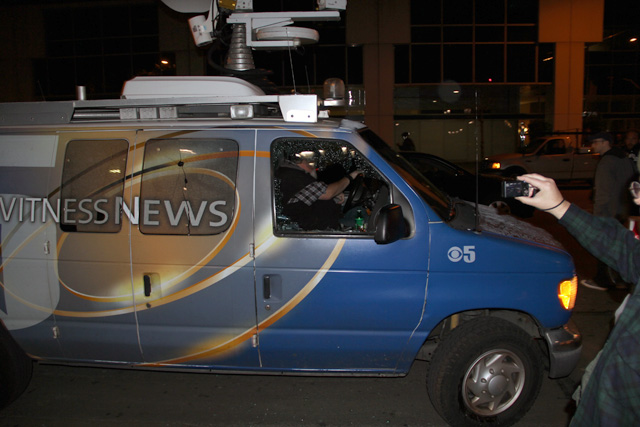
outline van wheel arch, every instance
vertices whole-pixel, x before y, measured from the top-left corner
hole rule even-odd
[[[28,357],[11,336],[2,323],[0,321],[0,409],[4,408],[21,395],[29,384],[32,375],[33,365],[32,359]]]
[[[435,350],[440,342],[459,325],[481,318],[498,318],[510,322],[524,331],[538,342],[541,351],[544,357],[548,357],[548,350],[546,345],[540,332],[540,326],[534,318],[528,314],[524,312],[509,310],[491,310],[485,309],[456,313],[440,321],[438,325],[434,327],[416,356],[416,360],[430,361]]]

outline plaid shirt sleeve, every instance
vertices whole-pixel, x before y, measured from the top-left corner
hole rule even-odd
[[[615,218],[601,217],[592,215],[572,204],[560,222],[576,239],[579,243],[593,255],[620,273],[626,282],[636,284],[640,278],[640,241],[635,238],[634,234],[624,227]]]
[[[601,353],[593,372],[584,389],[575,414],[571,421],[571,427],[597,426],[623,427],[640,424],[640,297],[638,284],[640,276],[640,241],[615,219],[595,216],[587,213],[573,204],[560,221],[582,246],[604,262],[619,271],[623,278],[636,286],[609,337]]]
[[[310,206],[320,198],[326,191],[328,186],[324,182],[316,181],[309,184],[299,191],[290,199],[289,198],[288,204],[300,202]]]

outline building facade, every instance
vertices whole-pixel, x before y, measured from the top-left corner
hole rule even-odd
[[[400,141],[402,132],[409,132],[418,149],[459,162],[516,149],[524,128],[531,134],[554,131],[579,132],[604,128],[616,132],[640,125],[640,71],[638,42],[632,41],[639,26],[632,18],[640,13],[640,5],[623,4],[618,0],[350,0],[341,22],[308,23],[320,32],[320,43],[288,51],[254,52],[255,64],[266,71],[263,78],[276,90],[321,93],[326,78],[339,77],[345,81],[351,106],[337,113],[363,120],[390,144]],[[218,65],[224,61],[224,50],[216,46],[201,49],[194,46],[187,23],[189,16],[171,10],[158,0],[106,1],[25,1],[6,1],[0,8],[4,78],[0,83],[0,101],[23,101],[74,99],[76,85],[86,86],[89,99],[118,97],[124,81],[138,75],[218,75]],[[255,11],[312,10],[316,7],[314,0],[254,0]]]

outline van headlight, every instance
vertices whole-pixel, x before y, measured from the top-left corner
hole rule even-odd
[[[576,299],[577,298],[578,280],[577,276],[575,276],[571,279],[562,281],[558,286],[558,290],[557,294],[561,304],[566,310],[571,310],[574,308]]]

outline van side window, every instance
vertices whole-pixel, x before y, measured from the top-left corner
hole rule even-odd
[[[348,142],[338,140],[283,138],[273,142],[271,150],[274,208],[275,214],[274,235],[299,234],[317,234],[321,235],[332,234],[370,236],[375,235],[375,218],[380,209],[389,203],[389,186],[372,164]],[[330,190],[332,184],[342,182],[352,171],[362,171],[361,175],[351,180],[346,188],[332,199],[326,199],[326,195]]]
[[[125,179],[126,164],[129,144],[127,140],[73,140],[67,144],[64,161],[60,194],[61,206],[60,226],[63,231],[70,232],[118,232],[121,226],[120,215],[120,207]]]
[[[224,139],[153,139],[146,142],[145,148],[141,181],[139,230],[146,234],[183,235],[212,235],[221,233],[231,225],[235,210],[236,181],[238,158],[238,145],[235,141]]]

